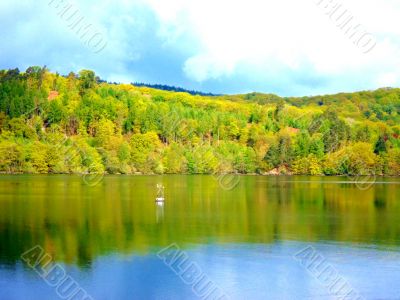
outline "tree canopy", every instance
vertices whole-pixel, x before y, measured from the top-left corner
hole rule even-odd
[[[0,71],[0,172],[47,173],[83,173],[100,172],[129,174],[176,173],[210,174],[219,173],[268,173],[325,175],[360,174],[400,175],[400,89],[383,89],[353,93],[299,98],[283,98],[276,95],[255,93],[244,95],[194,95],[184,92],[159,90],[144,86],[107,83],[99,79],[93,71],[85,70],[65,76],[52,73],[45,67],[32,66],[22,73],[17,69]]]

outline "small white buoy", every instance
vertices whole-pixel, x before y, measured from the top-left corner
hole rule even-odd
[[[163,202],[165,201],[164,192],[164,186],[161,184],[157,184],[157,191],[158,189],[157,193],[156,202],[158,203]]]

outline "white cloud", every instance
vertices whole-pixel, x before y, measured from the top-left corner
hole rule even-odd
[[[365,54],[353,44],[351,39],[337,27],[335,22],[312,0],[307,1],[289,0],[251,0],[243,1],[221,0],[193,0],[181,1],[148,0],[149,4],[159,16],[162,26],[168,27],[171,34],[189,30],[198,39],[201,46],[184,64],[183,69],[189,78],[202,82],[211,79],[234,75],[236,69],[242,65],[253,66],[255,74],[269,69],[272,65],[288,72],[297,72],[305,64],[308,69],[304,72],[314,72],[323,76],[332,76],[332,81],[339,80],[341,76],[347,76],[351,74],[363,76],[367,84],[376,85],[382,82],[380,73],[400,74],[400,62],[398,58],[400,53],[399,25],[400,5],[398,1],[386,0],[363,1],[359,0],[342,1],[342,5],[354,15],[354,20],[358,22],[376,38],[378,43],[371,53]]]
[[[195,56],[190,57],[185,63],[184,67],[184,71],[188,77],[197,81],[201,82],[208,79],[216,79],[224,75],[228,75],[233,73],[235,65],[231,60],[225,60],[221,57],[214,57],[209,54],[200,54]]]
[[[73,34],[48,6],[46,2],[39,4],[32,0],[1,0],[0,5],[0,16],[3,25],[0,31],[3,41],[0,63],[5,67],[26,66],[33,64],[46,64],[61,72],[69,71],[73,68],[92,68],[107,79],[150,81],[161,83],[182,84],[189,88],[213,88],[215,92],[234,92],[255,88],[268,92],[299,95],[376,88],[382,85],[396,85],[400,77],[400,0],[343,0],[342,5],[377,39],[377,46],[369,54],[363,54],[313,0],[300,1],[296,0],[133,0],[92,0],[76,3],[82,13],[107,36],[108,46],[102,53],[95,55]],[[237,86],[242,81],[247,86]]]
[[[388,72],[390,73],[385,73],[378,75],[377,82],[378,85],[383,87],[387,87],[394,86],[399,84],[399,79],[398,81],[399,76],[400,75],[393,72]]]

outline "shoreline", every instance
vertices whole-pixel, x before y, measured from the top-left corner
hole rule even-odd
[[[304,174],[261,174],[253,173],[249,174],[227,173],[204,174],[198,173],[199,174],[181,173],[166,173],[162,174],[148,173],[149,174],[144,173],[128,174],[116,173],[112,174],[108,173],[101,174],[91,173],[35,173],[13,172],[0,172],[0,176],[5,175],[30,175],[34,176],[53,175],[58,175],[81,176],[143,176],[180,176],[178,175],[187,176],[212,176],[233,175],[247,177],[253,176],[254,177],[297,177],[301,176],[314,177],[367,177],[392,178],[400,178],[400,175],[379,175],[375,174],[361,175],[350,175],[345,174],[337,175],[328,175],[322,174],[318,175]]]

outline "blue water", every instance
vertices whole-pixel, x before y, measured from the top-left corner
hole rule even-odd
[[[323,243],[301,243],[288,241],[265,245],[232,244],[228,245],[193,245],[185,251],[190,262],[196,262],[207,277],[226,294],[227,299],[340,299],[325,284],[297,260],[293,256],[306,247],[311,246],[326,259],[326,264],[335,268],[338,272],[338,276],[347,282],[351,288],[365,299],[400,299],[400,256],[396,250],[385,251],[370,247]],[[158,257],[156,251],[144,256],[113,254],[97,258],[88,269],[64,265],[67,272],[95,299],[200,299],[192,289],[192,285],[185,284],[181,278]],[[2,266],[0,272],[1,299],[58,299],[54,286],[50,287],[38,275],[19,264],[14,267]]]
[[[85,300],[154,299],[239,299],[350,299],[354,300],[369,299],[385,300],[400,299],[400,178],[381,179],[365,191],[342,177],[274,177],[253,176],[243,177],[235,190],[223,190],[213,176],[108,176],[96,187],[85,186],[80,177],[74,176],[0,176],[0,300],[53,299]],[[42,247],[52,260],[48,265],[49,275],[43,278],[44,260],[36,267],[37,273],[21,255],[35,246]],[[161,182],[166,188],[166,202],[164,206],[155,205],[156,185]],[[59,293],[64,281],[59,278],[66,278],[76,285]],[[64,276],[52,278],[55,270],[66,272]],[[170,252],[161,251],[171,244]]]

